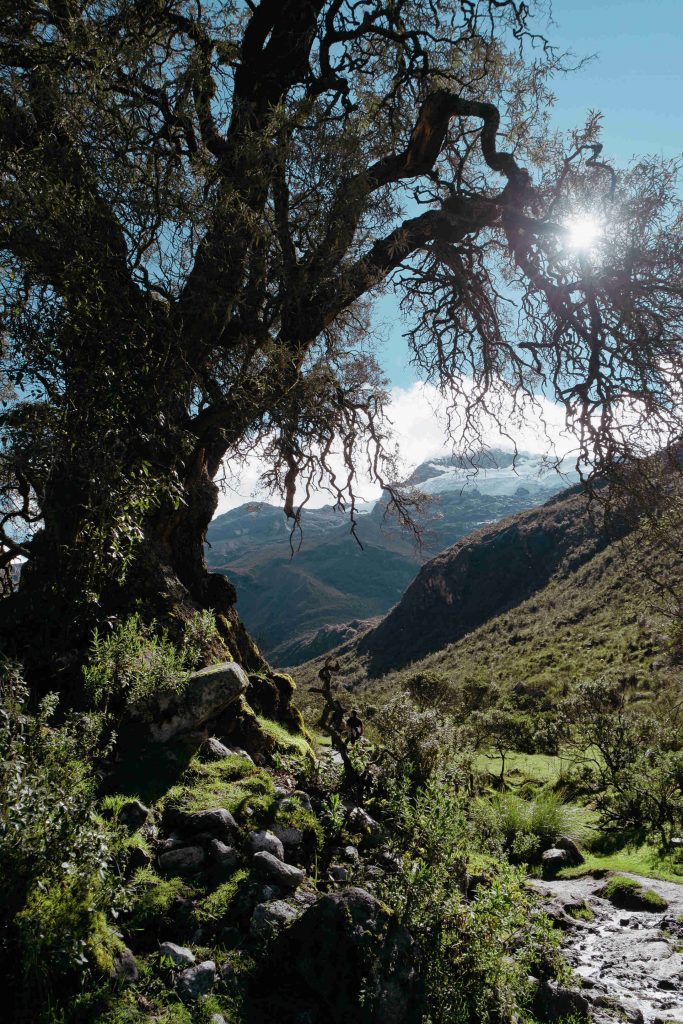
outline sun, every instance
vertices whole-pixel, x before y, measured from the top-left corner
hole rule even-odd
[[[574,217],[564,223],[567,231],[566,242],[567,247],[578,252],[586,252],[592,249],[603,232],[602,226],[596,218],[588,216]]]

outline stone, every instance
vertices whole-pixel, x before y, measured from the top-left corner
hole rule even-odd
[[[363,834],[365,841],[369,845],[373,845],[379,841],[381,837],[381,827],[362,807],[355,807],[350,810],[348,818],[350,827],[356,832]]]
[[[167,941],[160,944],[159,950],[160,956],[170,959],[176,967],[186,967],[194,965],[196,961],[195,955],[188,948],[180,946],[172,942]]]
[[[111,973],[111,977],[117,981],[126,984],[131,984],[138,980],[139,972],[136,958],[130,949],[125,947],[118,951],[114,957]]]
[[[299,1012],[307,1012],[309,1020],[338,1024],[404,1024],[417,1019],[415,974],[413,964],[412,941],[405,930],[390,931],[391,915],[381,902],[364,889],[352,887],[338,892],[324,894],[274,939],[254,981],[254,995],[267,991],[282,999],[282,1017],[290,1009],[286,1002],[292,991],[306,992],[306,1003]],[[363,1004],[363,994],[370,985],[379,995],[371,1007]],[[278,1004],[269,1003],[270,1019],[278,1019]]]
[[[214,838],[209,841],[208,848],[208,853],[212,864],[225,873],[231,873],[236,867],[240,860],[240,856],[238,852],[234,847],[227,845],[220,840]]]
[[[570,838],[566,836],[560,836],[554,844],[555,849],[564,850],[568,856],[568,866],[575,867],[579,866],[584,863],[584,858],[575,842]]]
[[[202,833],[228,843],[236,839],[239,834],[239,828],[232,814],[224,808],[214,808],[180,816],[179,825],[183,832],[196,835]]]
[[[290,922],[297,917],[298,911],[284,900],[275,900],[257,904],[253,911],[250,923],[250,931],[252,936],[263,939],[267,939],[279,932]]]
[[[210,992],[216,979],[216,966],[214,961],[208,960],[187,969],[180,973],[176,982],[176,988],[181,998],[188,1000],[196,1000]]]
[[[136,831],[147,821],[150,811],[140,800],[130,800],[125,803],[118,812],[118,821],[127,828],[132,831]]]
[[[227,1024],[225,1017],[219,1013],[213,1013],[210,1019],[210,1024]]]
[[[293,850],[301,846],[304,840],[304,835],[302,830],[294,827],[287,827],[275,826],[272,831],[282,843],[284,847]]]
[[[284,847],[282,841],[270,831],[255,831],[250,833],[247,838],[251,851],[255,853],[262,851],[269,852],[280,860],[284,861]]]
[[[186,846],[161,853],[158,859],[159,865],[163,870],[176,872],[180,874],[195,872],[202,868],[205,862],[205,852],[201,847],[193,846]]]
[[[579,990],[565,987],[552,980],[546,980],[541,983],[536,992],[533,1005],[533,1010],[541,1019],[552,1022],[561,1021],[572,1016],[590,1020],[590,1003]]]
[[[261,851],[254,854],[253,863],[255,871],[267,880],[287,888],[295,888],[305,880],[305,871],[285,863],[267,851]]]
[[[230,750],[219,740],[215,737],[209,737],[202,746],[201,752],[205,759],[213,761],[225,759],[230,756]]]
[[[330,864],[328,873],[331,879],[338,883],[343,883],[349,881],[350,873],[348,869],[340,865],[334,864]]]
[[[159,742],[166,742],[181,734],[195,732],[208,722],[216,718],[245,693],[249,685],[248,676],[240,666],[233,662],[222,662],[191,674],[181,694],[168,695],[160,699],[152,717],[150,728],[152,738]]]
[[[569,855],[566,850],[553,847],[543,852],[542,857],[542,868],[544,877],[551,877],[564,867],[569,866],[570,860]]]

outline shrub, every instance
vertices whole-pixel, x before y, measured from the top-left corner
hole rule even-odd
[[[528,975],[545,976],[562,971],[557,941],[546,918],[535,913],[533,897],[525,888],[522,873],[506,864],[488,865],[487,874],[473,893],[468,893],[468,864],[476,849],[466,811],[467,801],[451,778],[436,772],[411,801],[404,792],[403,805],[397,804],[396,820],[404,853],[400,871],[385,881],[380,894],[394,911],[398,922],[407,927],[414,940],[414,962],[423,983],[424,1001],[421,1018],[426,1024],[460,1024],[513,1021],[524,1015],[532,996]]]
[[[155,704],[161,698],[181,693],[187,681],[189,672],[196,662],[199,650],[191,644],[179,651],[171,641],[165,631],[157,632],[154,621],[146,626],[136,612],[105,637],[95,630],[90,649],[88,661],[83,670],[86,689],[95,707],[109,709],[113,706],[118,709],[124,704],[144,717],[151,716]]]
[[[473,802],[470,813],[473,828],[480,841],[494,854],[507,856],[512,863],[532,862],[561,835],[577,838],[576,810],[570,805],[566,804],[554,793],[545,791],[532,801],[527,801],[512,793],[497,793],[490,797],[481,797]]]
[[[15,995],[15,1013],[39,1018],[47,1003],[63,1004],[87,972],[108,970],[118,943],[107,923],[105,913],[118,904],[121,893],[112,871],[106,826],[96,813],[92,760],[96,751],[101,721],[92,716],[72,716],[59,726],[55,725],[56,696],[45,697],[34,715],[27,712],[28,691],[17,669],[5,662],[0,667],[0,909],[0,978],[5,992]]]

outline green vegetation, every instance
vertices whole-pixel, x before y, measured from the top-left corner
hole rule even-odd
[[[282,724],[262,716],[257,716],[261,728],[275,741],[277,749],[284,753],[294,753],[298,755],[312,756],[312,749],[306,736],[290,732]]]
[[[653,890],[643,888],[639,882],[632,878],[617,875],[609,879],[602,891],[602,895],[616,906],[626,909],[634,909],[658,911],[666,909],[668,905],[666,900]]]
[[[87,662],[82,669],[86,692],[95,707],[107,709],[113,706],[118,710],[125,706],[129,712],[150,718],[162,699],[182,693],[190,670],[198,666],[203,656],[218,641],[218,633],[214,619],[207,610],[195,614],[186,622],[183,645],[179,647],[170,640],[167,630],[159,630],[154,620],[145,624],[137,612],[103,636],[95,628]]]

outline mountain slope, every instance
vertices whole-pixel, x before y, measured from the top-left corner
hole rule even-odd
[[[334,652],[341,666],[336,680],[354,691],[354,702],[377,704],[405,688],[407,676],[430,669],[445,674],[454,688],[464,695],[466,706],[473,710],[486,694],[510,694],[519,708],[540,699],[559,697],[578,682],[604,678],[624,680],[644,697],[668,685],[672,676],[681,676],[680,659],[672,642],[672,623],[663,589],[683,579],[683,560],[640,535],[611,543],[567,575],[557,576],[530,597],[427,656],[379,677],[370,675],[371,657],[359,653],[358,642],[343,645]],[[305,695],[309,685],[314,685],[323,659],[316,659],[295,670],[304,711],[315,720],[315,698]]]
[[[666,663],[668,625],[660,592],[668,584],[682,579],[681,557],[664,551],[643,533],[630,535],[625,522],[612,522],[607,531],[594,505],[591,510],[584,495],[569,490],[543,506],[482,530],[450,548],[425,565],[395,609],[376,626],[333,651],[340,662],[340,680],[353,687],[367,680],[374,690],[392,689],[404,670],[441,668],[464,684],[504,686],[513,683],[548,686],[606,671],[636,672],[644,664]],[[321,658],[298,667],[297,678],[304,686],[316,678]]]
[[[209,527],[207,559],[212,570],[230,575],[237,587],[240,614],[250,631],[273,664],[295,664],[329,649],[343,637],[356,633],[361,621],[382,615],[398,601],[422,564],[437,552],[484,525],[544,501],[562,485],[564,479],[544,466],[540,457],[522,454],[514,464],[512,453],[494,451],[480,457],[478,470],[452,457],[431,460],[418,467],[407,482],[429,494],[431,500],[420,521],[424,546],[418,550],[410,536],[399,528],[394,518],[386,516],[386,500],[380,500],[369,513],[359,516],[358,534],[362,548],[350,536],[348,518],[330,508],[303,510],[301,549],[291,558],[289,527],[281,509],[255,501],[218,517]],[[300,537],[293,537],[295,548]]]

